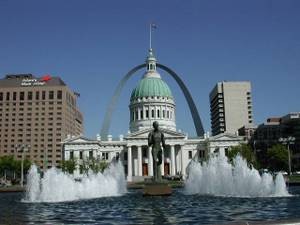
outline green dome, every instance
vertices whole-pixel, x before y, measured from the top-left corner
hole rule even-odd
[[[148,97],[152,97],[156,96],[163,97],[173,98],[171,91],[169,87],[161,78],[153,77],[144,77],[138,84],[134,90],[132,92],[130,101],[131,100],[132,101],[137,98]]]

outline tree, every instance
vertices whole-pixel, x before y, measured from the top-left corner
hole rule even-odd
[[[227,157],[230,162],[233,162],[233,160],[238,154],[242,156],[247,162],[247,163],[249,166],[253,166],[256,168],[258,168],[258,164],[254,153],[252,149],[249,145],[245,144],[239,144],[241,145],[231,147],[227,154]]]
[[[277,145],[274,145],[270,148],[267,151],[268,160],[267,161],[268,165],[267,166],[269,170],[273,172],[280,171],[288,171],[288,152],[286,147],[280,144],[275,144]]]
[[[12,156],[4,156],[0,157],[0,175],[6,176],[10,179],[14,180],[21,175],[21,160],[17,160]],[[31,165],[31,164],[30,160],[26,159],[24,161],[24,173],[25,175],[28,171]]]
[[[77,164],[75,159],[69,159],[71,160],[66,160],[62,161],[61,165],[62,171],[66,172],[70,174],[73,174]]]
[[[108,164],[107,162],[102,160],[96,159],[93,159],[89,160],[89,169],[90,169],[95,173],[101,172],[101,173],[107,168]]]

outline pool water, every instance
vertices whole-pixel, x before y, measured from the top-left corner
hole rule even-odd
[[[167,197],[142,197],[142,190],[130,190],[124,195],[116,197],[108,197],[75,201],[54,203],[25,203],[21,201],[24,197],[24,193],[0,193],[0,224],[195,224],[227,224],[232,222],[247,221],[255,221],[285,219],[300,219],[300,187],[290,187],[289,192],[294,195],[290,197],[247,198],[223,197],[218,197],[203,195],[188,195],[184,194],[184,189],[174,189],[172,195]]]

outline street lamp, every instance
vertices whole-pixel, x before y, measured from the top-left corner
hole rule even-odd
[[[21,187],[23,187],[24,179],[24,156],[26,151],[27,153],[28,149],[29,151],[30,145],[26,144],[16,144],[16,149],[20,151],[21,152],[22,152],[21,168],[21,179],[20,183]]]
[[[291,161],[290,146],[292,143],[293,145],[295,141],[295,137],[290,136],[286,138],[279,138],[279,142],[285,145],[287,145],[288,155],[288,161],[289,171],[289,175],[291,175]]]

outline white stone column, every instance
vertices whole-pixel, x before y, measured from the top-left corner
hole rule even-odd
[[[185,179],[186,174],[186,170],[185,161],[186,160],[185,157],[184,153],[183,146],[180,146],[181,152],[181,171],[183,179]]]
[[[151,154],[152,150],[152,147],[148,147],[148,176],[153,176],[153,163],[152,152]]]
[[[176,165],[175,156],[175,146],[173,145],[171,145],[171,176],[174,176],[176,174],[176,170],[175,163]]]
[[[97,159],[97,152],[94,148],[93,151],[93,159]]]
[[[132,150],[131,146],[128,146],[127,149],[127,164],[128,168],[127,177],[127,181],[132,181]]]
[[[140,146],[136,147],[138,148],[138,176],[142,176],[142,147]]]
[[[64,160],[69,160],[70,158],[70,152],[72,151],[65,151],[64,158]],[[74,152],[73,155],[74,157]]]
[[[162,150],[162,157],[161,170],[161,175],[164,176],[164,150]]]
[[[225,147],[220,147],[219,150],[219,154],[220,156],[225,157]]]

